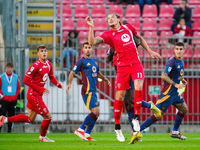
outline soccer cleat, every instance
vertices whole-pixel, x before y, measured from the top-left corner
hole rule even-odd
[[[140,137],[139,139],[137,140],[141,142],[142,141]],[[132,136],[134,136],[133,131],[131,133]]]
[[[83,131],[79,131],[78,129],[73,133],[75,134],[81,138],[83,140],[88,141],[88,140],[85,136]]]
[[[0,128],[4,123],[5,116],[0,116]]]
[[[50,139],[46,136],[44,137],[40,136],[39,138],[39,142],[55,142],[55,141]]]
[[[130,140],[129,144],[133,144],[141,140],[142,135],[141,132],[136,133],[138,134],[132,136],[131,141]]]
[[[172,134],[172,133],[171,131],[170,136],[173,138],[177,138],[181,140],[186,140],[187,137],[183,136],[179,131],[178,134]]]
[[[90,141],[97,141],[95,140],[94,139],[90,137],[86,137],[87,140]]]
[[[132,122],[134,131],[140,131],[140,127],[139,122],[137,119],[133,119]]]
[[[156,115],[156,117],[160,118],[161,117],[161,113],[160,109],[156,107],[152,101],[147,102],[150,103],[153,107],[149,109]]]
[[[119,130],[115,130],[116,136],[116,138],[119,140],[117,141],[124,142],[125,140],[125,139],[122,133],[121,129]]]

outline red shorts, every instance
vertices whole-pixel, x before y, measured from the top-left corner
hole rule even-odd
[[[132,79],[133,83],[135,79],[140,79],[144,81],[144,72],[143,67],[141,63],[136,63],[138,64],[135,64],[127,66],[117,66],[117,70],[116,83],[116,90],[128,90],[130,85],[130,79]]]
[[[32,93],[27,93],[27,101],[28,99],[27,105],[26,105],[28,109],[35,111],[36,113],[41,115],[45,115],[49,113],[49,111],[44,102],[42,98],[42,96],[37,96],[39,95],[35,96],[37,95],[32,95]]]

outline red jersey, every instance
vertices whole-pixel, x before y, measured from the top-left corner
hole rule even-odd
[[[32,91],[36,91],[40,95],[42,95],[44,90],[44,87],[49,76],[51,81],[51,78],[54,78],[54,74],[52,68],[52,64],[47,59],[46,63],[44,63],[39,60],[37,60],[28,70],[25,75],[26,76],[31,79],[32,84],[31,85],[27,84],[25,84],[29,86],[28,92]],[[55,83],[53,82],[55,85],[58,84],[57,79]],[[26,82],[26,77],[24,79]]]
[[[138,53],[135,42],[134,43],[133,35],[137,35],[137,32],[133,25],[128,24],[126,25],[121,25],[119,29],[115,30],[111,29],[110,30],[105,32],[100,36],[104,41],[106,43],[115,48],[114,63],[118,66],[125,66],[130,65],[136,63],[140,63],[140,61]]]

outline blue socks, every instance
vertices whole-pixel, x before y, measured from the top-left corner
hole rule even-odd
[[[142,131],[146,128],[150,126],[157,121],[158,121],[156,117],[153,115],[152,115],[146,119],[140,126],[140,131]]]
[[[129,113],[128,111],[128,119],[130,124],[133,130],[132,118],[133,120],[134,114],[134,107],[133,110],[132,109]]]
[[[142,106],[140,107],[151,108],[151,104],[143,100],[142,102]]]
[[[185,116],[185,114],[181,114],[179,111],[176,115],[174,124],[173,131],[178,131],[179,129],[179,127],[182,121],[184,116]]]
[[[81,129],[85,130],[86,128],[86,132],[84,132],[90,134],[96,122],[97,118],[97,117],[92,111],[91,113],[87,115],[84,121],[80,127]]]

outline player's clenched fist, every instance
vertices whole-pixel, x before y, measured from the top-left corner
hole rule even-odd
[[[89,17],[85,17],[87,18],[85,19],[87,24],[92,27],[94,26],[94,23],[91,17],[87,16]]]

